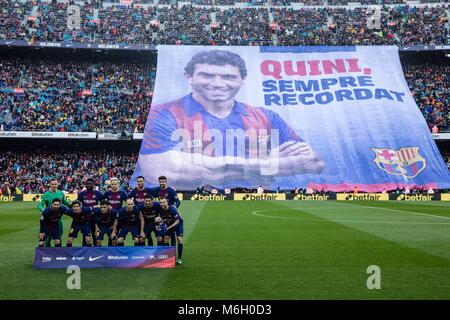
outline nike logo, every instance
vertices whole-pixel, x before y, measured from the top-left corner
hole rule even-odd
[[[89,260],[90,261],[94,261],[99,259],[103,257],[103,255],[98,257],[92,258],[90,255]]]
[[[6,41],[7,46],[8,45],[14,42],[12,41]]]

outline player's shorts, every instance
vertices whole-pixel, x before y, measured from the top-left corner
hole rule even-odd
[[[89,224],[82,225],[78,224],[72,224],[69,233],[69,237],[72,238],[77,238],[78,232],[82,231],[80,232],[82,233],[84,237],[91,236],[91,228]]]
[[[144,233],[145,233],[147,238],[151,237],[151,233],[153,232],[156,236],[157,234],[157,233],[156,229],[154,225],[145,225],[144,228]]]
[[[167,230],[167,226],[166,228],[162,228],[158,231],[157,232],[157,237],[158,237],[171,236],[169,237],[175,236],[175,229],[172,228],[172,229]]]
[[[122,225],[118,237],[121,238],[126,239],[126,237],[129,232],[132,234],[133,238],[135,238],[139,236],[138,226],[136,225],[132,226],[128,226]]]
[[[183,236],[184,232],[184,226],[182,218],[181,220],[180,218],[179,223],[176,227],[175,232],[177,236]]]
[[[47,226],[43,225],[41,230],[41,233],[44,233],[44,239],[41,241],[45,241],[49,236],[54,240],[60,240],[62,235],[58,226],[59,225],[51,226]]]
[[[108,238],[110,237],[113,231],[113,227],[107,225],[103,225],[99,224],[96,226],[98,226],[99,232],[97,236],[97,240],[103,240],[105,233],[108,237]]]
[[[40,232],[39,230],[40,233],[44,233],[45,227],[44,221],[41,217],[40,222],[40,230],[39,228]]]

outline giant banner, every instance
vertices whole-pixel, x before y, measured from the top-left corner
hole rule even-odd
[[[409,186],[441,188],[450,187],[449,174],[426,123],[409,90],[405,80],[396,47],[233,47],[159,46],[156,85],[151,109],[149,113],[133,182],[139,174],[144,176],[149,186],[155,186],[159,175],[167,176],[171,185],[184,190],[194,190],[199,186],[209,184],[217,188],[250,187],[262,186],[266,189],[305,187],[328,191],[352,191],[356,186],[360,191],[375,192]]]

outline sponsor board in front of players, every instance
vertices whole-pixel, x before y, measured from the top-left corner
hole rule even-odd
[[[108,260],[128,260],[129,257],[127,256],[108,256]]]
[[[103,254],[102,256],[94,257],[90,256],[89,259],[90,262],[97,260],[103,257]]]
[[[85,259],[85,257],[72,257],[72,260],[75,261],[81,261]]]

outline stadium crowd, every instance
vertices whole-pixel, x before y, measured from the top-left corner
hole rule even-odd
[[[158,1],[165,6],[118,6],[102,7],[102,1],[88,1],[81,8],[81,30],[67,30],[67,3],[0,0],[0,39],[23,39],[29,41],[60,41],[90,43],[127,44],[260,45],[372,45],[384,44],[407,45],[422,44],[429,45],[448,44],[447,15],[448,5],[436,7],[420,7],[408,6],[382,7],[380,27],[369,28],[367,22],[374,13],[366,8],[346,8],[347,0],[307,0],[301,2],[308,5],[336,5],[331,7],[312,7],[297,9],[285,6],[297,2],[292,0],[271,0],[272,7],[219,8],[215,7],[174,6],[175,0]],[[157,68],[152,63],[118,62],[90,59],[79,60],[12,57],[0,57],[0,130],[47,131],[143,132],[152,97]],[[0,184],[2,194],[45,192],[50,178],[57,177],[64,191],[79,192],[88,176],[95,176],[97,185],[102,186],[113,177],[118,177],[123,183],[122,188],[126,190],[136,162],[136,153],[122,152],[72,151],[63,155],[52,151],[38,152],[1,152],[0,157]],[[449,64],[403,64],[405,76],[411,91],[431,130],[437,132],[450,131],[450,115]],[[194,0],[194,4],[230,5],[240,1],[226,0]],[[377,0],[360,0],[364,4],[381,3]],[[443,157],[450,169],[450,156],[447,152]],[[267,1],[255,0],[250,3],[259,6]],[[403,2],[399,0],[384,0],[385,4]],[[140,1],[147,4],[153,1]]]
[[[94,182],[99,192],[106,192],[105,187],[112,177],[121,180],[120,189],[128,193],[131,189],[129,183],[134,170],[138,154],[134,152],[119,152],[106,150],[96,151],[81,151],[59,152],[55,151],[29,152],[1,152],[0,157],[0,195],[45,193],[48,189],[48,183],[53,177],[59,181],[61,189],[70,193],[79,193],[84,187],[88,177],[94,177]],[[443,158],[450,171],[450,151],[443,151]]]
[[[113,63],[105,61],[79,61],[27,58],[0,58],[0,124],[3,130],[38,131],[57,131],[112,132],[117,133],[138,131],[142,132],[152,98],[153,85],[156,74],[156,68],[148,64],[134,63]],[[17,94],[13,92],[15,88],[25,89],[23,93]],[[85,95],[83,90],[88,90]]]
[[[53,177],[59,181],[61,189],[70,193],[76,193],[80,192],[85,184],[87,177],[95,177],[95,184],[100,187],[99,192],[105,192],[103,188],[110,179],[114,177],[120,179],[122,185],[119,187],[125,191],[129,191],[129,182],[134,169],[137,158],[137,153],[124,151],[120,152],[107,150],[93,151],[72,151],[67,152],[47,151],[44,150],[39,152],[33,152],[7,151],[0,154],[0,183],[3,195],[41,193],[47,191],[49,182]]]
[[[436,132],[449,131],[450,127],[450,64],[405,64],[403,67],[405,76],[413,96],[416,102],[423,114],[429,126],[431,131],[438,130]]]
[[[116,133],[127,132],[143,132],[151,102],[156,70],[155,65],[138,63],[122,63],[109,61],[79,61],[33,58],[5,58],[0,58],[0,130],[11,131],[27,131],[106,132]],[[450,130],[450,66],[446,64],[425,64],[403,64],[405,76],[411,91],[431,130],[441,132]],[[14,88],[24,88],[24,93],[14,93]],[[92,90],[92,95],[82,95],[84,89]]]
[[[406,5],[382,7],[379,21],[371,23],[374,18],[374,11],[365,7],[352,8],[344,7],[346,0],[327,0],[328,7],[303,7],[299,9],[284,6],[244,7],[183,6],[151,5],[127,6],[121,4],[102,7],[102,2],[96,1],[87,2],[80,9],[81,22],[79,28],[68,30],[67,9],[69,3],[28,1],[23,4],[15,1],[0,0],[0,39],[22,39],[32,43],[36,41],[56,41],[111,44],[174,44],[259,45],[321,45],[325,43],[336,45],[359,45],[378,44],[410,46],[415,44],[430,45],[448,44],[448,31],[445,26],[448,20],[446,12],[448,5],[419,7]],[[287,0],[274,0],[271,4],[290,4]],[[227,0],[222,0],[226,4],[232,4]],[[398,3],[394,0],[384,3]],[[202,5],[209,1],[201,0]],[[310,4],[321,3],[315,0]]]

